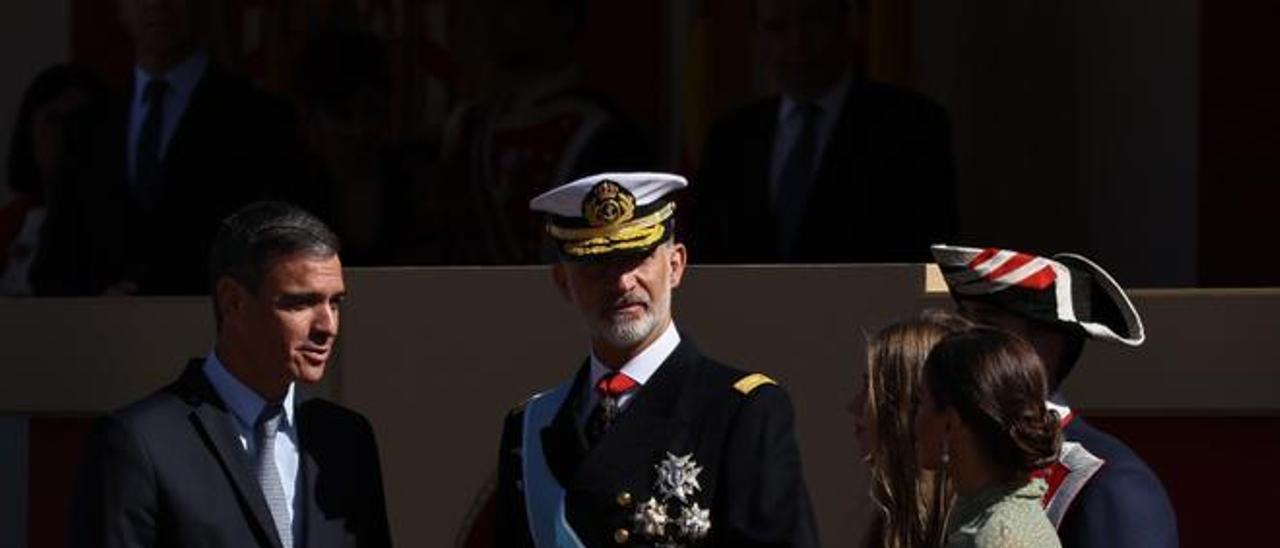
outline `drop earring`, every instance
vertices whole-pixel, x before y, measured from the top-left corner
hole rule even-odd
[[[949,481],[949,465],[951,458],[948,438],[944,437],[942,441],[940,464],[934,476],[934,488],[931,503],[932,509],[926,531],[926,546],[933,547],[943,547],[944,536],[949,520],[949,503],[951,496]]]

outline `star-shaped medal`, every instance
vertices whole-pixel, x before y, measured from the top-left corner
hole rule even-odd
[[[637,507],[632,519],[638,533],[653,538],[659,538],[665,535],[665,528],[669,520],[665,506],[652,497]]]
[[[688,503],[688,498],[701,488],[697,477],[703,469],[692,460],[692,453],[677,457],[668,451],[666,459],[656,465],[657,477],[655,488],[664,498],[675,498],[684,503]]]
[[[681,515],[674,521],[681,537],[691,541],[696,541],[701,539],[707,535],[711,527],[710,517],[710,513],[709,509],[702,509],[697,503],[681,508]]]

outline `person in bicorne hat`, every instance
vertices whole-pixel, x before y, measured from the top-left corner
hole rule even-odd
[[[1050,488],[1045,500],[1047,513],[1057,529],[1064,547],[1177,547],[1176,518],[1165,490],[1152,470],[1123,442],[1089,425],[1069,409],[1060,387],[1081,356],[1085,342],[1090,339],[1136,347],[1145,341],[1141,318],[1123,290],[1105,270],[1082,256],[1064,253],[1048,258],[1009,250],[936,245],[931,249],[961,314],[973,320],[1009,330],[1028,340],[1038,352],[1049,379],[1051,396],[1048,403],[1062,418],[1064,441],[1058,463],[1043,471]]]
[[[591,335],[590,353],[573,376],[557,387],[532,397],[509,414],[501,437],[496,532],[498,546],[568,547],[625,544],[640,546],[817,546],[815,527],[795,436],[792,405],[785,391],[766,375],[743,372],[705,357],[677,328],[672,319],[672,292],[680,285],[687,262],[686,246],[674,240],[674,192],[688,185],[683,177],[660,173],[607,173],[579,179],[533,198],[530,208],[548,215],[547,231],[560,257],[551,270],[560,294],[577,308]]]

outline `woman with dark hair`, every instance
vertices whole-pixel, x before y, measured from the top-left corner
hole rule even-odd
[[[930,310],[919,316],[887,326],[869,339],[863,387],[854,401],[851,409],[855,416],[855,431],[870,468],[872,497],[878,512],[873,519],[871,531],[863,545],[869,548],[902,548],[932,545],[940,532],[940,517],[948,501],[941,500],[943,490],[931,471],[921,469],[916,458],[915,441],[912,425],[919,398],[920,375],[925,360],[933,346],[947,335],[973,327],[968,321],[953,313]]]
[[[1032,472],[1053,463],[1062,441],[1057,415],[1045,407],[1047,384],[1036,352],[1025,340],[1007,332],[983,326],[947,336],[934,347],[925,363],[920,404],[915,418],[916,448],[921,467],[933,470],[955,489],[957,498],[948,517],[944,542],[946,547],[998,547],[1035,548],[1062,546],[1040,504],[1046,488],[1043,481],[1031,477]]]
[[[59,64],[48,68],[39,73],[24,92],[11,139],[7,169],[8,185],[16,195],[12,201],[0,208],[0,295],[23,295],[32,293],[27,275],[38,244],[40,229],[44,219],[46,198],[66,167],[68,131],[72,128],[74,119],[89,104],[104,94],[92,72],[82,66]]]

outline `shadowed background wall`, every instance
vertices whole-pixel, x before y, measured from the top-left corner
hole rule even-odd
[[[960,195],[960,231],[965,242],[1042,252],[1075,251],[1091,256],[1131,283],[1155,286],[1273,286],[1280,282],[1280,254],[1248,255],[1255,228],[1270,222],[1272,205],[1280,198],[1275,157],[1280,115],[1274,100],[1280,56],[1271,45],[1275,6],[1189,0],[1116,2],[907,2],[863,0],[853,23],[863,34],[849,49],[870,77],[913,88],[940,101],[951,111]],[[771,87],[755,52],[751,19],[737,0],[668,0],[643,6],[591,0],[589,31],[579,55],[593,84],[617,99],[622,109],[651,135],[667,169],[695,172],[707,124],[721,113]],[[71,59],[126,72],[128,48],[106,2],[92,0],[5,3],[0,15],[9,25],[0,59],[0,123],[11,124],[22,88],[41,67]],[[392,99],[407,113],[397,130],[431,141],[453,101],[451,85],[465,91],[466,27],[456,28],[456,0],[390,0],[365,4],[390,7],[388,14],[368,24],[386,31],[402,84]],[[278,89],[282,68],[268,64],[263,53],[296,46],[297,36],[246,38],[268,3],[252,0],[225,0],[231,8],[220,50],[268,87]],[[410,37],[431,46],[419,52]],[[0,184],[0,204],[11,194]],[[0,146],[11,136],[0,130]]]

